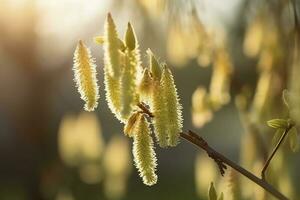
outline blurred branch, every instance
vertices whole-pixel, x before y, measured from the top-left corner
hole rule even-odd
[[[240,166],[223,155],[215,150],[210,146],[208,144],[204,139],[195,133],[191,131],[187,132],[189,133],[180,133],[180,136],[189,142],[193,144],[207,152],[208,155],[216,161],[220,169],[220,165],[223,170],[226,169],[226,164],[234,169],[255,183],[263,188],[275,197],[279,199],[280,200],[287,200],[289,199],[271,185],[264,180],[256,176],[255,175],[244,168]],[[221,175],[225,172],[221,171]]]

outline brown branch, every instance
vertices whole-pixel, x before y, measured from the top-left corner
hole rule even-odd
[[[252,173],[247,170],[229,159],[220,153],[215,150],[210,146],[208,144],[204,139],[195,133],[191,131],[187,132],[189,133],[180,133],[180,136],[189,142],[206,151],[209,156],[216,161],[222,174],[226,168],[226,164],[227,165],[231,167],[255,183],[263,188],[275,197],[279,199],[280,200],[288,200],[288,198],[281,193],[271,185],[264,180],[259,178]],[[220,165],[221,163],[221,167],[220,169]]]
[[[150,118],[153,118],[154,116],[146,106],[142,101],[140,104],[139,102],[137,106],[141,109],[143,113],[147,114]]]
[[[276,145],[271,154],[268,158],[261,172],[261,176],[265,181],[265,173],[272,159],[276,153],[282,143],[290,130],[294,125],[292,124],[288,126],[284,131],[284,132]]]

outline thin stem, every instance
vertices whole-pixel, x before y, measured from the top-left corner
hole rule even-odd
[[[298,32],[298,25],[299,27],[298,20],[297,12],[296,1],[295,0],[291,0],[291,1],[293,8],[294,15],[295,27]]]
[[[262,168],[261,175],[262,179],[266,180],[265,179],[265,173],[272,159],[276,153],[282,143],[290,130],[293,126],[292,125],[290,126],[284,130],[284,132],[276,145],[271,154],[268,158],[264,165],[263,170]]]
[[[244,168],[240,166],[223,155],[215,150],[211,147],[208,144],[204,139],[195,133],[194,134],[191,130],[187,133],[180,133],[180,136],[189,142],[193,144],[207,152],[208,155],[216,161],[218,161],[219,169],[220,167],[219,162],[223,162],[223,166],[226,164],[234,169],[255,183],[263,188],[275,197],[279,199],[280,200],[287,200],[289,199],[277,190],[271,185],[264,180],[256,176]]]

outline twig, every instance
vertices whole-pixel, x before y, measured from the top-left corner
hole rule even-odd
[[[145,103],[140,102],[142,103],[140,103],[137,105],[142,111],[143,112],[149,116],[151,118],[155,117],[154,116],[144,104]]]
[[[180,133],[180,136],[189,142],[193,144],[207,152],[208,155],[215,160],[219,161],[217,163],[220,169],[219,163],[223,164],[220,166],[225,166],[225,167],[221,167],[224,171],[226,169],[226,165],[225,164],[231,167],[255,183],[263,188],[275,197],[279,199],[280,200],[287,200],[289,199],[271,185],[264,180],[259,178],[244,168],[240,166],[212,148],[208,144],[204,139],[195,133],[191,131],[188,132],[190,133]],[[222,170],[221,173],[222,175]]]
[[[261,176],[265,181],[265,173],[272,159],[276,153],[282,143],[290,130],[293,126],[294,125],[289,125],[284,131],[284,132],[276,145],[271,154],[268,158],[261,172]]]

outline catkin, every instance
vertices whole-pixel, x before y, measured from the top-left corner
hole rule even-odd
[[[164,98],[167,115],[168,123],[167,122],[168,142],[169,146],[176,146],[178,142],[179,135],[182,130],[182,107],[180,103],[179,104],[179,99],[174,81],[173,76],[169,68],[165,65],[164,65],[162,73],[161,83],[162,87],[162,94],[161,94]]]
[[[153,126],[156,139],[160,147],[168,147],[166,124],[169,123],[167,117],[164,102],[164,98],[162,94],[162,88],[160,83],[161,75],[161,69],[160,65],[150,49],[148,49],[147,52],[149,60],[150,70],[150,72],[152,76],[152,90],[151,97],[149,102],[151,110],[151,111],[155,117],[153,119]]]
[[[147,103],[151,100],[152,93],[153,89],[153,80],[148,69],[146,68],[145,68],[142,74],[142,77],[138,86],[138,90],[140,97],[141,100]]]
[[[168,119],[167,111],[165,105],[165,99],[162,92],[163,91],[159,81],[154,81],[153,86],[153,91],[151,101],[151,110],[154,116],[153,120],[153,124],[155,136],[158,143],[160,147],[167,147],[168,145],[168,137],[167,124],[171,122]]]
[[[120,50],[121,48],[120,43],[120,39],[119,39],[115,24],[110,13],[108,13],[107,18],[105,24],[104,32],[104,36],[103,40],[105,41],[104,44],[104,60],[105,66],[108,70],[109,75],[113,77],[113,78],[117,78],[119,77],[121,73],[120,56]]]
[[[151,130],[147,121],[144,115],[140,115],[140,116],[137,122],[136,127],[134,131],[135,133],[133,139],[134,139],[133,144],[133,155],[135,164],[139,172],[139,173],[143,180],[143,183],[150,186],[155,184],[157,181],[157,176],[155,173],[157,164],[156,160],[157,161],[153,145],[153,141],[150,135]]]
[[[104,82],[106,94],[106,100],[108,104],[108,106],[111,111],[115,116],[116,118],[122,122],[125,122],[125,119],[121,117],[120,112],[121,107],[120,96],[120,84],[118,79],[114,79],[109,73],[107,68],[105,66],[104,68]]]
[[[122,108],[121,109],[121,114],[123,118],[127,119],[130,115],[138,101],[137,88],[137,73],[138,69],[140,66],[140,57],[139,53],[138,46],[136,43],[136,38],[132,27],[130,23],[128,23],[128,27],[125,36],[125,40],[126,48],[124,56],[124,65],[123,70],[120,81],[121,81],[120,93],[121,103]]]
[[[74,76],[74,80],[75,82],[82,99],[85,101],[84,109],[88,111],[92,111],[97,107],[98,103],[99,96],[98,89],[96,74],[96,66],[92,57],[91,54],[90,50],[86,47],[82,41],[80,40],[74,53],[74,62],[73,66]]]

